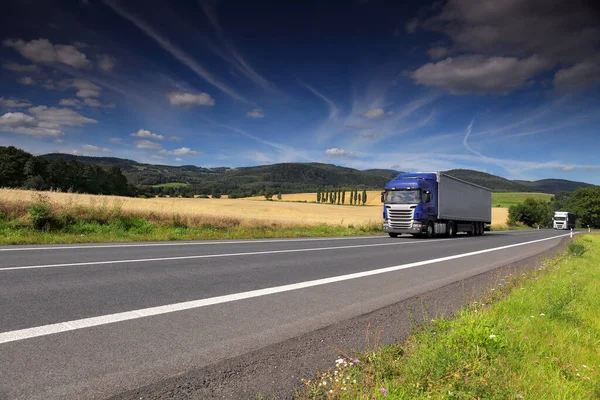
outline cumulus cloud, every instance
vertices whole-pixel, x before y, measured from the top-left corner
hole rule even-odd
[[[102,103],[96,99],[92,98],[85,98],[83,101],[84,104],[91,107],[113,108],[117,107],[116,106],[115,104],[111,103],[106,104]]]
[[[19,83],[27,86],[34,85],[35,83],[35,82],[31,77],[27,76],[27,77],[20,78],[18,81]]]
[[[170,139],[168,140],[173,141],[180,141],[184,139],[178,136],[172,136],[168,138]]]
[[[361,117],[365,119],[380,119],[384,117],[385,113],[383,109],[379,108],[375,108],[367,111],[361,114]]]
[[[256,119],[264,118],[264,114],[262,110],[260,109],[253,109],[247,113],[247,117],[251,118]]]
[[[355,158],[359,158],[356,154],[349,152],[343,149],[334,148],[330,148],[330,149],[325,150],[324,155],[330,157],[338,157]]]
[[[77,108],[81,108],[82,106],[82,102],[76,99],[62,99],[59,101],[59,105],[73,107]]]
[[[149,139],[158,140],[164,140],[165,138],[164,136],[144,129],[141,129],[134,133],[131,133],[130,136]]]
[[[136,148],[140,149],[151,150],[157,150],[162,148],[162,145],[158,143],[147,140],[138,140],[134,142]]]
[[[68,79],[60,82],[59,85],[64,88],[72,88],[77,89],[76,96],[81,98],[96,97],[100,96],[101,92],[101,88],[95,84],[87,80],[83,79]]]
[[[35,62],[46,63],[61,63],[77,69],[86,68],[93,66],[84,53],[80,52],[75,46],[69,45],[55,45],[46,39],[37,39],[27,42],[21,39],[16,40],[12,39],[2,41],[5,46],[15,48],[23,57]]]
[[[184,160],[178,157],[174,159],[176,160],[174,161],[178,162],[182,162]]]
[[[98,62],[98,67],[103,71],[108,72],[112,70],[116,64],[116,59],[113,57],[109,55],[103,54],[101,54],[97,56]]]
[[[103,148],[98,146],[87,144],[86,144],[82,146],[82,149],[87,151],[94,152],[103,152],[107,153],[112,151],[111,150],[107,148]]]
[[[495,93],[506,94],[524,85],[526,81],[535,75],[551,66],[548,62],[534,55],[525,59],[520,59],[513,57],[486,57],[482,55],[471,55],[469,56],[461,56],[434,63],[428,63],[413,72],[412,76],[415,82],[423,85],[443,88],[454,94],[460,95],[474,93]]]
[[[62,109],[44,106],[28,108],[29,115],[21,112],[7,113],[0,117],[0,131],[34,136],[39,137],[59,137],[64,135],[63,126],[82,126],[83,124],[96,123],[97,121],[83,116],[69,109]]]
[[[37,72],[40,70],[39,69],[36,65],[32,64],[28,65],[24,65],[16,63],[5,63],[7,64],[3,64],[3,68],[14,72]]]
[[[18,99],[0,97],[0,105],[1,105],[7,108],[20,108],[27,107],[31,106],[31,103],[24,101],[16,100]]]
[[[81,126],[85,124],[96,123],[98,122],[94,119],[88,118],[70,109],[42,106],[28,108],[29,113],[33,115],[37,120],[57,125],[58,126]]]
[[[164,149],[159,152],[162,154],[174,155],[181,156],[195,156],[203,153],[200,153],[202,152],[192,150],[186,147],[182,147],[177,149],[171,150],[166,150]]]
[[[561,69],[556,72],[553,82],[555,87],[559,90],[564,91],[583,87],[600,82],[600,58],[596,58],[578,63],[570,67]]]
[[[163,157],[156,155],[152,155],[150,158],[158,160],[164,160],[164,157]]]
[[[463,80],[461,87],[450,85],[456,95],[466,91],[483,92],[489,87],[491,93],[506,93],[524,85],[541,72],[561,64],[566,71],[554,83],[570,88],[570,74],[577,75],[576,82],[589,82],[590,66],[584,61],[596,53],[600,42],[600,20],[593,11],[588,0],[575,0],[567,2],[560,0],[517,0],[493,2],[482,7],[479,0],[449,0],[442,5],[434,8],[434,14],[417,22],[414,26],[421,29],[437,31],[446,35],[451,42],[450,51],[464,55],[481,57],[477,63],[483,69],[496,67],[500,69],[498,83],[489,82],[490,77],[485,74],[486,83],[482,85],[471,81],[479,79],[475,66],[468,65],[467,77],[460,79],[456,75],[451,80]],[[413,78],[419,83],[426,81],[431,82],[433,78],[428,79],[427,74],[434,74],[440,84],[435,86],[447,88],[447,84],[437,75],[449,72],[450,66],[427,64],[417,70],[418,74],[413,73]],[[518,75],[514,80],[506,76],[506,69],[511,65],[515,67]]]
[[[197,93],[175,92],[171,92],[166,95],[171,105],[178,106],[186,107],[201,106],[213,106],[215,103],[209,94],[205,93]]]

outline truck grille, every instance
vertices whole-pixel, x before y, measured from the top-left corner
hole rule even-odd
[[[400,210],[388,209],[387,212],[388,212],[389,222],[392,228],[399,229],[407,229],[411,228],[413,218],[413,214],[414,210]]]

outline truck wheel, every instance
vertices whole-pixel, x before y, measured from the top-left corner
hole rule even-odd
[[[482,229],[480,221],[479,223],[478,221],[475,225],[476,232],[476,236],[481,236],[482,232]]]
[[[400,235],[397,233],[388,232],[389,236],[393,238],[396,238]]]
[[[469,224],[471,225],[471,230],[467,232],[468,237],[469,236],[473,236],[476,235],[476,224],[474,223]]]
[[[435,231],[433,222],[429,221],[427,225],[427,232],[426,234],[427,238],[434,238],[435,236]]]
[[[485,223],[481,223],[481,235],[484,235],[485,231]]]
[[[454,224],[451,220],[447,224],[446,232],[448,237],[454,237],[456,236],[456,232]]]

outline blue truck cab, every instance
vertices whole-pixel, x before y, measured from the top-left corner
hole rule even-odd
[[[394,238],[403,233],[433,237],[439,234],[453,236],[458,232],[466,232],[471,235],[482,235],[485,229],[485,224],[491,223],[491,191],[480,186],[454,178],[443,173],[416,173],[400,174],[386,184],[385,191],[380,195],[383,206],[384,231]]]

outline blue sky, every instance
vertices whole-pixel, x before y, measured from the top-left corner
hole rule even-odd
[[[25,0],[4,3],[5,13],[0,31],[0,145],[14,145],[36,154],[55,152],[128,158],[143,162],[175,165],[244,166],[286,162],[323,162],[363,169],[374,168],[420,171],[472,168],[516,179],[564,178],[600,184],[600,86],[600,19],[583,1],[523,0],[481,3],[477,0],[453,0],[431,3],[366,0],[341,2],[202,1],[146,2],[99,0],[50,2]]]

